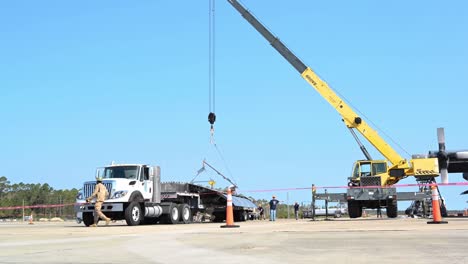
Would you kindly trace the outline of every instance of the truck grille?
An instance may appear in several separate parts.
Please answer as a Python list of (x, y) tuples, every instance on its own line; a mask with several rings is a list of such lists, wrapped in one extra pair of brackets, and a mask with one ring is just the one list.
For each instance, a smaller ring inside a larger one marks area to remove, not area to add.
[(365, 176), (360, 178), (361, 184), (361, 186), (381, 186), (381, 177), (379, 176)]
[[(97, 183), (85, 183), (83, 189), (84, 198), (91, 196), (94, 191), (96, 184)], [(103, 182), (106, 188), (109, 193), (109, 196), (111, 196), (112, 184), (111, 182)]]

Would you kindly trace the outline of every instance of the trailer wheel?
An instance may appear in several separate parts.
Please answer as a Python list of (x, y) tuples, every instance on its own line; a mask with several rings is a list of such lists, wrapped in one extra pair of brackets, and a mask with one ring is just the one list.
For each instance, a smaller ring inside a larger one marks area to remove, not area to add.
[(242, 217), (241, 221), (247, 221), (248, 219), (248, 215), (247, 211), (242, 211)]
[(387, 217), (390, 218), (396, 218), (398, 214), (397, 200), (387, 200)]
[(83, 216), (83, 221), (84, 225), (88, 227), (94, 223), (94, 216), (92, 212), (84, 212), (82, 218)]
[(192, 213), (190, 207), (186, 204), (180, 204), (178, 207), (178, 208), (180, 215), (180, 222), (184, 224), (188, 224), (192, 222)]
[(125, 218), (127, 225), (132, 226), (139, 225), (142, 217), (140, 204), (137, 202), (134, 201), (130, 203), (125, 210)]

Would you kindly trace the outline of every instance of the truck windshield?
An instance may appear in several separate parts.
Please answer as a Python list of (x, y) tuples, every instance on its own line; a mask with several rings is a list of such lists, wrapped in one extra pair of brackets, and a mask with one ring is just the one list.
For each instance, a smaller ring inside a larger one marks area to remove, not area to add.
[(138, 166), (114, 166), (116, 167), (111, 167), (101, 168), (102, 170), (100, 174), (101, 175), (102, 175), (104, 179), (120, 178), (131, 179), (137, 179), (138, 171)]

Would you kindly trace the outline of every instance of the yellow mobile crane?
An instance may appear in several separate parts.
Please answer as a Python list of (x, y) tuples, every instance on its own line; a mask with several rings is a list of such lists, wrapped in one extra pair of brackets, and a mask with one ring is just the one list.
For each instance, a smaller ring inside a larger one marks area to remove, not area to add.
[[(363, 208), (375, 208), (386, 207), (387, 217), (394, 218), (398, 213), (396, 188), (390, 187), (407, 176), (414, 176), (419, 183), (434, 182), (434, 177), (439, 176), (439, 163), (443, 164), (441, 170), (443, 177), (447, 174), (448, 162), (446, 155), (414, 155), (412, 159), (408, 161), (400, 155), (342, 99), (310, 68), (306, 65), (296, 56), (275, 36), (264, 26), (243, 6), (236, 0), (227, 1), (284, 57), (301, 75), (341, 116), (344, 123), (358, 143), (367, 160), (359, 160), (355, 162), (354, 168), (348, 184), (350, 187), (347, 192), (346, 197), (349, 215), (352, 218), (361, 217)], [(355, 129), (385, 157), (385, 160), (373, 160), (357, 136)], [(443, 129), (441, 134), (443, 138)]]

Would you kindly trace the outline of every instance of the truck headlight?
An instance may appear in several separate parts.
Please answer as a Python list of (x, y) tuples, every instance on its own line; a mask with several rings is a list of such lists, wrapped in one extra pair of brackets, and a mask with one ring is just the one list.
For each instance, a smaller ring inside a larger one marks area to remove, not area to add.
[(128, 192), (129, 191), (119, 191), (115, 192), (112, 196), (111, 199), (124, 197)]

